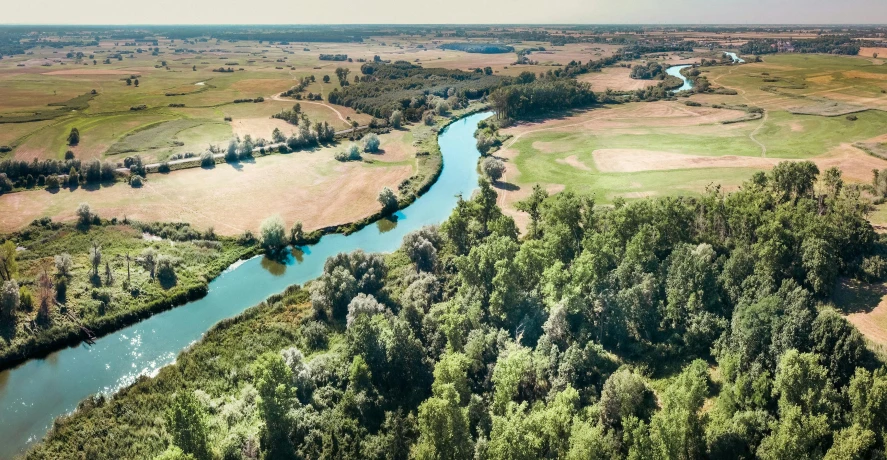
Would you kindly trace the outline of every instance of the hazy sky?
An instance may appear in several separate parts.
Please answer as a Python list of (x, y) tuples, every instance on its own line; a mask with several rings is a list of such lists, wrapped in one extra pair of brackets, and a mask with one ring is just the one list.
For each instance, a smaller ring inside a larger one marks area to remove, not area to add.
[(841, 23), (887, 23), (887, 0), (546, 0), (448, 0), (440, 1), (418, 0), (259, 0), (237, 1), (213, 0), (149, 0), (145, 1), (107, 0), (2, 0), (0, 23), (31, 24), (255, 24), (390, 23), (430, 24), (445, 23), (641, 23), (645, 24), (674, 23), (684, 24)]

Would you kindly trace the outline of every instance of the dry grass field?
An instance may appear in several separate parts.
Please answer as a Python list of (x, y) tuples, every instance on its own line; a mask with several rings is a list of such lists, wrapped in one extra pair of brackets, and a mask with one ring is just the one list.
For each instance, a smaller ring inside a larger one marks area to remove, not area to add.
[(143, 188), (134, 188), (122, 183), (94, 188), (63, 189), (55, 192), (37, 190), (0, 195), (0, 233), (21, 229), (34, 219), (45, 216), (64, 221), (74, 220), (78, 203), (89, 203), (93, 211), (104, 218), (123, 217), (144, 221), (187, 222), (199, 228), (213, 227), (220, 234), (233, 235), (248, 230), (256, 231), (262, 221), (270, 215), (279, 214), (288, 222), (302, 221), (307, 230), (356, 221), (377, 211), (379, 206), (376, 200), (379, 190), (386, 186), (396, 190), (401, 181), (411, 176), (415, 170), (414, 150), (409, 143), (411, 132), (396, 131), (381, 136), (383, 153), (376, 155), (364, 154), (372, 163), (361, 162), (341, 163), (333, 159), (334, 152), (342, 147), (321, 148), (314, 151), (272, 155), (236, 164), (220, 164), (211, 169), (196, 168), (151, 175)]

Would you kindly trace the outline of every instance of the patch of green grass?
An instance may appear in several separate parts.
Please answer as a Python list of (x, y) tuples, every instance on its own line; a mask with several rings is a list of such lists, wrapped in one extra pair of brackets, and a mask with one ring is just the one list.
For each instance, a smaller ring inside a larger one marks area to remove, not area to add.
[[(887, 126), (887, 112), (873, 110), (856, 114), (857, 120), (851, 121), (844, 117), (827, 117), (808, 115), (794, 115), (787, 112), (778, 111), (770, 112), (766, 123), (756, 136), (758, 140), (767, 146), (767, 156), (772, 157), (798, 159), (809, 158), (823, 154), (843, 143), (851, 143), (871, 138), (884, 133), (884, 126)], [(801, 131), (793, 131), (790, 124), (795, 124), (801, 127)]]
[[(717, 184), (727, 187), (736, 187), (749, 178), (757, 170), (749, 168), (710, 168), (622, 173), (603, 173), (596, 168), (592, 152), (600, 148), (644, 148), (652, 150), (669, 150), (658, 144), (644, 144), (641, 140), (629, 143), (619, 142), (624, 137), (632, 138), (636, 136), (616, 136), (612, 138), (603, 138), (565, 133), (540, 133), (523, 138), (513, 146), (519, 153), (514, 161), (520, 172), (519, 187), (529, 187), (533, 184), (563, 185), (567, 189), (582, 194), (595, 195), (600, 203), (610, 203), (618, 196), (630, 199), (653, 195), (660, 196), (696, 195), (704, 192), (707, 186)], [(537, 141), (552, 142), (555, 147), (560, 146), (558, 153), (542, 153), (531, 146)], [(573, 155), (590, 169), (584, 170), (558, 161)], [(698, 148), (702, 147), (703, 141), (699, 140)], [(650, 136), (638, 136), (648, 140)]]
[[(234, 239), (211, 236), (211, 241), (198, 240), (178, 241), (146, 239), (135, 225), (105, 223), (84, 228), (68, 225), (46, 222), (32, 224), (20, 232), (2, 237), (18, 245), (19, 273), (16, 279), (36, 296), (36, 277), (45, 270), (52, 275), (57, 289), (61, 280), (55, 273), (54, 256), (64, 253), (70, 254), (73, 264), (64, 294), (57, 297), (60, 305), (51, 308), (49, 320), (39, 320), (36, 307), (17, 312), (14, 322), (7, 322), (0, 326), (0, 363), (5, 363), (57, 348), (80, 336), (79, 328), (72, 316), (91, 329), (100, 332), (113, 330), (133, 321), (146, 312), (172, 307), (204, 293), (208, 282), (235, 261), (251, 253), (252, 248), (239, 245)], [(152, 277), (146, 266), (136, 261), (146, 248), (153, 248), (157, 254), (171, 258), (175, 266), (176, 279), (161, 281)], [(95, 243), (101, 248), (101, 259), (97, 276), (94, 272), (89, 253)], [(131, 258), (128, 265), (126, 260), (127, 253)], [(106, 277), (110, 268), (111, 278)]]
[(108, 155), (120, 154), (175, 147), (185, 143), (179, 139), (179, 133), (207, 124), (227, 125), (223, 123), (197, 119), (180, 119), (169, 121), (163, 121), (141, 127), (129, 133), (110, 147), (107, 151)]

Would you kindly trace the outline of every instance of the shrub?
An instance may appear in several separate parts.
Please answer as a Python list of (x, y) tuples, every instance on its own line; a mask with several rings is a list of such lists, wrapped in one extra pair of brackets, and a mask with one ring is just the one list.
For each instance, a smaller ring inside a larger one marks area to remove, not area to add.
[(328, 329), (324, 322), (317, 321), (311, 321), (301, 326), (301, 339), (300, 344), (305, 350), (314, 351), (326, 348), (328, 341)]
[(169, 256), (161, 255), (156, 258), (156, 266), (155, 271), (157, 279), (164, 283), (174, 283), (176, 280), (175, 265), (173, 260)]
[(213, 153), (209, 151), (205, 151), (201, 156), (201, 166), (204, 167), (212, 167), (215, 165), (215, 161)]
[(162, 162), (158, 167), (158, 171), (161, 173), (168, 173), (171, 171), (170, 166), (168, 162)]
[(50, 176), (46, 178), (45, 184), (46, 188), (51, 189), (49, 190), (58, 189), (60, 186), (60, 182), (58, 176), (54, 175), (50, 175)]
[(380, 139), (375, 133), (371, 133), (365, 137), (363, 141), (364, 145), (364, 151), (372, 153), (378, 152), (380, 145)]
[(143, 184), (142, 176), (134, 175), (130, 177), (130, 185), (133, 187), (141, 187)]
[(357, 161), (361, 160), (360, 149), (356, 144), (352, 144), (344, 151), (340, 151), (335, 154), (335, 159), (342, 162), (353, 161)]
[(424, 123), (429, 126), (433, 125), (435, 121), (434, 114), (433, 112), (429, 111), (430, 112), (426, 112), (423, 118)]

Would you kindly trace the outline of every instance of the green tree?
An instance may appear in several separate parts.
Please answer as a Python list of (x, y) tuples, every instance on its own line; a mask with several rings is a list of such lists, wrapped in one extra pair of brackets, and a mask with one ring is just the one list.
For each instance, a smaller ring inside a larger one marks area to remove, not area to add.
[(389, 119), (391, 126), (397, 129), (401, 128), (403, 120), (403, 115), (401, 111), (395, 110), (391, 114)]
[(266, 251), (272, 254), (277, 254), (285, 248), (287, 244), (286, 235), (286, 231), (284, 223), (282, 219), (279, 215), (274, 215), (264, 220), (260, 227), (260, 232), (262, 244)]
[(378, 201), (382, 206), (382, 210), (383, 214), (389, 214), (395, 212), (398, 208), (398, 201), (397, 197), (391, 189), (385, 186), (379, 194)]
[(704, 361), (696, 360), (685, 368), (673, 383), (667, 388), (662, 397), (662, 409), (652, 417), (650, 429), (653, 443), (661, 458), (684, 459), (702, 458), (705, 448), (702, 416), (700, 412), (708, 392), (707, 366)]
[(289, 433), (290, 421), (287, 414), (296, 402), (294, 389), (291, 385), (292, 375), (282, 356), (278, 353), (268, 352), (258, 358), (254, 372), (259, 399), (259, 408), (264, 424), (262, 432), (262, 444), (269, 458), (287, 458), (291, 455), (292, 447), (289, 443)]
[(825, 460), (863, 460), (872, 458), (872, 449), (876, 445), (877, 439), (874, 433), (857, 425), (853, 425), (838, 432), (835, 436), (832, 446), (826, 453)]
[(498, 181), (504, 174), (505, 170), (505, 165), (501, 160), (492, 157), (488, 157), (483, 160), (481, 167), (484, 174), (494, 183)]
[(79, 130), (75, 127), (73, 128), (72, 128), (68, 136), (67, 141), (68, 145), (73, 146), (75, 146), (79, 144), (80, 140), (80, 135)]
[(418, 408), (418, 420), (419, 438), (412, 450), (412, 454), (416, 459), (423, 460), (427, 459), (431, 460), (460, 459), (471, 458), (473, 449), (466, 410), (459, 405), (459, 394), (452, 384), (438, 386), (434, 395), (423, 402)]
[(171, 434), (174, 444), (180, 448), (184, 453), (192, 455), (198, 460), (211, 458), (211, 450), (209, 444), (209, 428), (207, 424), (207, 417), (205, 409), (190, 390), (181, 389), (174, 397), (171, 404), (166, 413), (167, 431)]
[(6, 240), (0, 247), (0, 280), (5, 281), (12, 281), (18, 274), (17, 251), (16, 244), (11, 240)]

